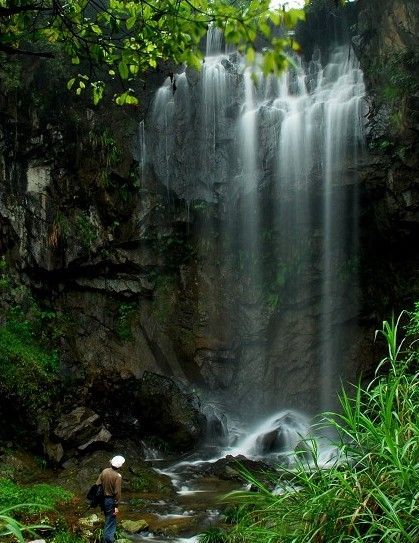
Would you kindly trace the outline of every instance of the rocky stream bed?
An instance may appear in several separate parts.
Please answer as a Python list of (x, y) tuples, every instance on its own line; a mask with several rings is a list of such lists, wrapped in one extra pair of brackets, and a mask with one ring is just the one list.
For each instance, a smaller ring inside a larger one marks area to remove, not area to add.
[[(243, 466), (261, 473), (272, 468), (262, 462), (251, 461), (242, 456), (228, 456), (217, 461), (210, 459), (212, 451), (206, 451), (177, 458), (159, 458), (156, 451), (147, 451), (153, 458), (143, 459), (144, 449), (135, 443), (121, 442), (118, 449), (127, 457), (126, 467), (121, 471), (123, 478), (123, 493), (118, 522), (118, 540), (125, 539), (137, 542), (170, 542), (197, 541), (197, 535), (211, 526), (221, 525), (226, 521), (222, 513), (228, 505), (222, 498), (231, 491), (243, 489), (247, 484), (240, 471)], [(62, 468), (50, 469), (35, 456), (23, 451), (10, 448), (1, 451), (0, 477), (6, 477), (22, 485), (45, 484), (58, 485), (72, 492), (73, 498), (68, 502), (57, 506), (55, 510), (40, 513), (43, 521), (54, 526), (66, 526), (67, 530), (79, 535), (86, 541), (96, 541), (103, 523), (103, 518), (100, 510), (90, 508), (85, 499), (86, 492), (102, 468), (106, 466), (112, 453), (105, 450), (99, 450), (81, 458), (71, 458)], [(48, 539), (48, 534), (43, 535), (41, 530), (40, 536)]]

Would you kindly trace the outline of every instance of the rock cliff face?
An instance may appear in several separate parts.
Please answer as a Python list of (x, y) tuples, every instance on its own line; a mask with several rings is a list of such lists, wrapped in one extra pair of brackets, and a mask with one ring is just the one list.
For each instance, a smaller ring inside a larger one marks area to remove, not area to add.
[(382, 314), (386, 307), (392, 306), (397, 309), (410, 306), (412, 300), (417, 299), (419, 285), (417, 272), (418, 268), (418, 253), (414, 248), (417, 243), (419, 231), (419, 158), (417, 153), (419, 124), (419, 5), (414, 0), (387, 0), (383, 2), (359, 0), (358, 5), (358, 19), (357, 34), (352, 41), (364, 71), (368, 92), (368, 139), (369, 154), (367, 162), (360, 169), (364, 187), (363, 214), (364, 280), (365, 308), (373, 307)]
[[(200, 193), (200, 199), (186, 206), (184, 181), (192, 176), (190, 170), (178, 179), (179, 191), (168, 191), (159, 181), (158, 172), (141, 173), (138, 160), (138, 121), (146, 115), (151, 97), (165, 75), (152, 76), (143, 94), (140, 112), (105, 106), (94, 110), (66, 94), (64, 81), (52, 82), (48, 94), (40, 98), (40, 84), (49, 67), (41, 63), (28, 71), (17, 86), (3, 78), (0, 102), (0, 250), (43, 305), (62, 312), (70, 323), (61, 337), (61, 373), (71, 380), (61, 409), (66, 413), (79, 406), (94, 406), (114, 432), (110, 414), (116, 398), (126, 421), (137, 419), (131, 408), (132, 395), (125, 393), (147, 372), (161, 374), (219, 396), (236, 405), (246, 405), (250, 396), (261, 409), (270, 409), (271, 399), (263, 383), (289, 384), (280, 403), (314, 410), (310, 397), (319, 380), (310, 367), (312, 343), (308, 338), (315, 335), (319, 308), (315, 301), (297, 299), (290, 295), (290, 284), (281, 285), (285, 311), (278, 315), (275, 303), (258, 300), (240, 270), (240, 262), (231, 260), (220, 266), (218, 258), (221, 245), (215, 226), (220, 217), (214, 197)], [(343, 316), (349, 344), (342, 346), (349, 373), (370, 367), (373, 360), (372, 330), (391, 308), (408, 307), (419, 294), (418, 255), (414, 245), (418, 238), (419, 187), (417, 145), (419, 125), (418, 62), (418, 31), (419, 9), (416, 0), (358, 0), (358, 26), (353, 42), (365, 73), (369, 93), (368, 134), (369, 155), (360, 166), (362, 305), (360, 315)], [(256, 368), (261, 364), (261, 351), (267, 366), (263, 382), (255, 382), (251, 391), (240, 383), (239, 363)], [(203, 429), (197, 428), (196, 435), (181, 438), (190, 446)], [(238, 397), (229, 398), (230, 385), (236, 380)], [(299, 309), (305, 304), (311, 307), (303, 320)], [(144, 422), (137, 435), (152, 432)], [(221, 275), (230, 289), (220, 289)], [(166, 427), (158, 432), (164, 437), (171, 433)], [(43, 430), (46, 440), (51, 430)], [(238, 296), (242, 303), (234, 308)]]

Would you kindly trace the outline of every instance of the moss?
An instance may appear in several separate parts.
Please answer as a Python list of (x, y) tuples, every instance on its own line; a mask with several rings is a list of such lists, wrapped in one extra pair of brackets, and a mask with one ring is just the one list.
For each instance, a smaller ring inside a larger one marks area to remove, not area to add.
[(162, 324), (166, 324), (170, 319), (173, 314), (177, 297), (177, 283), (176, 278), (170, 275), (160, 275), (155, 282), (155, 295), (153, 301), (153, 305), (152, 314), (155, 319)]
[(162, 475), (160, 475), (153, 471), (146, 468), (135, 468), (134, 473), (134, 477), (131, 481), (132, 490), (136, 492), (148, 493), (169, 494), (172, 492), (172, 485), (169, 477)]

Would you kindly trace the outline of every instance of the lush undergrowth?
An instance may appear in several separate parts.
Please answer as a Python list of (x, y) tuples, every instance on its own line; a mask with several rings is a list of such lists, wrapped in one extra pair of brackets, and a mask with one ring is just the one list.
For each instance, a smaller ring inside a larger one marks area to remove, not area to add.
[(37, 531), (43, 531), (52, 529), (49, 525), (49, 514), (55, 510), (58, 505), (67, 503), (72, 499), (73, 495), (69, 492), (61, 487), (47, 484), (39, 484), (22, 486), (9, 479), (0, 478), (0, 537), (2, 541), (17, 540), (23, 543), (25, 536), (31, 535), (35, 536)]
[(49, 509), (54, 507), (59, 503), (68, 501), (72, 498), (72, 494), (61, 487), (42, 483), (33, 485), (23, 486), (17, 484), (9, 479), (0, 479), (0, 509), (4, 510), (5, 508), (20, 506), (28, 503), (32, 504), (24, 509), (30, 512), (42, 509)]
[(406, 339), (399, 341), (400, 321), (384, 322), (377, 336), (386, 339), (388, 353), (378, 366), (375, 380), (365, 390), (359, 384), (349, 393), (341, 392), (341, 413), (324, 415), (327, 425), (334, 428), (336, 433), (337, 460), (326, 468), (318, 465), (314, 441), (309, 444), (312, 451), (310, 460), (303, 454), (285, 482), (276, 481), (276, 493), (247, 473), (247, 477), (256, 491), (233, 493), (228, 498), (240, 504), (226, 520), (232, 527), (225, 529), (212, 529), (200, 535), (201, 543), (348, 543), (372, 542), (415, 543), (419, 540), (419, 436), (418, 417), (419, 395), (417, 364), (418, 357), (419, 303), (405, 328)]

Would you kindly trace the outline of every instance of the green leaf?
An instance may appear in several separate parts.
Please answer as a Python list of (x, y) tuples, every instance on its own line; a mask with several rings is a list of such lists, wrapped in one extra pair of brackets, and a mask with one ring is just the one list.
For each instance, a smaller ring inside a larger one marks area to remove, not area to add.
[(100, 84), (95, 84), (94, 83), (92, 92), (94, 105), (97, 105), (102, 98), (103, 96), (104, 90), (104, 86)]
[(71, 61), (73, 65), (77, 65), (80, 64), (80, 60), (78, 56), (75, 56), (71, 58)]
[(121, 105), (125, 104), (127, 95), (127, 93), (124, 93), (116, 97), (115, 101), (117, 105)]
[(67, 89), (69, 90), (73, 87), (75, 80), (75, 78), (70, 79), (67, 83)]
[(119, 73), (122, 79), (127, 79), (129, 74), (128, 68), (127, 64), (123, 62), (119, 62), (118, 67)]
[(126, 26), (127, 30), (131, 30), (131, 29), (134, 25), (136, 21), (136, 17), (137, 16), (133, 15), (127, 19), (126, 22)]
[(246, 60), (249, 64), (253, 64), (256, 58), (255, 50), (251, 47), (249, 47), (246, 52)]
[(127, 95), (126, 99), (126, 103), (132, 105), (137, 105), (138, 103), (138, 99), (135, 97), (131, 95)]
[(98, 35), (102, 34), (102, 32), (99, 26), (95, 24), (93, 24), (92, 26), (91, 24), (91, 29), (94, 33)]

